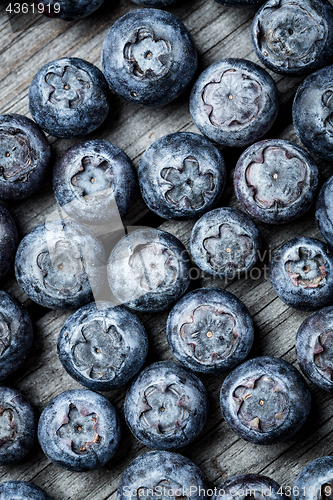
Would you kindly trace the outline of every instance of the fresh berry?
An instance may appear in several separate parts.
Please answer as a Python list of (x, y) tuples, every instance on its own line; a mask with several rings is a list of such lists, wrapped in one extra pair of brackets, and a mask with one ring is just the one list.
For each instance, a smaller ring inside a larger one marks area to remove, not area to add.
[(49, 17), (59, 18), (67, 20), (74, 20), (83, 18), (88, 16), (98, 9), (102, 4), (105, 0), (36, 0), (34, 2), (38, 9), (38, 11)]
[(310, 152), (328, 161), (333, 161), (333, 91), (332, 87), (333, 73), (333, 64), (320, 70), (312, 74), (305, 79), (298, 89), (293, 104), (293, 120), (296, 131), (300, 139)]
[[(140, 497), (157, 497), (162, 500), (188, 497), (192, 500), (206, 500), (207, 483), (205, 478), (199, 468), (189, 459), (179, 454), (166, 451), (151, 451), (138, 457), (126, 468), (121, 477), (117, 494), (117, 500), (134, 500)], [(191, 486), (191, 494), (189, 494)]]
[(167, 337), (170, 348), (177, 359), (188, 368), (198, 372), (214, 374), (229, 371), (242, 362), (247, 357), (253, 344), (254, 332), (253, 320), (247, 308), (236, 296), (229, 292), (218, 288), (200, 288), (189, 293), (179, 300), (170, 312), (167, 323)]
[(319, 172), (316, 164), (309, 154), (303, 149), (291, 142), (278, 139), (271, 139), (262, 141), (252, 145), (241, 155), (236, 166), (234, 174), (234, 188), (239, 201), (251, 216), (263, 222), (273, 224), (289, 222), (303, 215), (310, 207), (317, 193)]
[(148, 340), (146, 332), (141, 322), (137, 317), (122, 306), (114, 307), (111, 303), (95, 302), (84, 306), (69, 317), (60, 331), (58, 342), (59, 358), (64, 367), (73, 378), (90, 389), (98, 391), (106, 391), (118, 388), (124, 385), (139, 372), (146, 359), (148, 351)]
[(190, 244), (192, 258), (201, 270), (208, 274), (222, 278), (235, 278), (245, 274), (254, 266), (259, 256), (261, 245), (261, 239), (258, 229), (249, 216), (237, 209), (233, 208), (219, 208), (209, 212), (204, 215), (197, 221), (192, 230)]
[(124, 407), (127, 424), (136, 438), (149, 447), (161, 450), (168, 450), (182, 448), (194, 440), (201, 432), (206, 422), (208, 414), (208, 395), (204, 386), (199, 379), (178, 364), (168, 361), (161, 361), (153, 364), (144, 369), (130, 386), (127, 393)]
[(102, 395), (85, 389), (77, 389), (64, 392), (55, 397), (46, 407), (42, 413), (38, 426), (38, 439), (44, 453), (53, 463), (62, 468), (73, 471), (80, 472), (97, 469), (106, 464), (114, 455), (119, 445), (121, 434), (121, 426), (119, 417), (113, 405)]
[(51, 498), (42, 490), (36, 486), (30, 483), (21, 481), (8, 481), (0, 483), (0, 500), (7, 500), (11, 499), (20, 500), (51, 500)]
[(226, 6), (235, 7), (247, 7), (260, 5), (265, 1), (263, 0), (215, 0), (219, 3)]
[(287, 439), (296, 433), (306, 421), (310, 410), (311, 402), (310, 392), (302, 376), (292, 365), (281, 359), (269, 357), (258, 357), (245, 362), (230, 373), (222, 384), (220, 402), (223, 415), (227, 423), (235, 433), (245, 440), (258, 444), (268, 445), (277, 443)]
[(39, 127), (31, 120), (22, 115), (14, 114), (5, 114), (0, 116), (0, 199), (9, 200), (17, 200), (26, 198), (32, 195), (42, 187), (50, 171), (49, 167), (51, 156), (50, 147), (45, 136)]
[(102, 61), (103, 71), (108, 82), (115, 92), (124, 98), (144, 106), (159, 106), (169, 103), (181, 94), (189, 85), (197, 70), (197, 53), (191, 36), (185, 26), (171, 13), (155, 9), (139, 9), (126, 14), (116, 21), (110, 30), (104, 42), (102, 50)]
[(192, 90), (190, 100), (190, 110), (194, 123), (205, 136), (221, 145), (232, 147), (246, 146), (255, 142), (267, 133), (273, 124), (278, 112), (278, 94), (276, 86), (269, 74), (262, 68), (250, 61), (243, 59), (225, 59), (215, 63), (207, 68), (199, 77)]
[(4, 291), (0, 291), (0, 381), (5, 379), (10, 375), (16, 371), (28, 356), (32, 347), (33, 337), (33, 332), (31, 320), (28, 311), (20, 305), (17, 301)]
[(332, 215), (333, 205), (333, 175), (325, 183), (322, 187), (319, 193), (316, 203), (316, 211), (315, 216), (317, 225), (319, 230), (324, 238), (331, 247), (333, 247), (333, 219)]
[(296, 344), (297, 361), (304, 374), (315, 384), (325, 390), (333, 392), (333, 305), (317, 311), (304, 320), (297, 333)]
[(135, 3), (141, 5), (145, 7), (155, 8), (159, 8), (163, 9), (168, 8), (175, 5), (180, 0), (131, 0)]
[(128, 234), (117, 243), (113, 249), (108, 262), (108, 279), (110, 287), (116, 298), (123, 304), (134, 310), (146, 312), (155, 312), (165, 310), (182, 295), (185, 293), (190, 283), (190, 258), (184, 246), (176, 237), (169, 233), (151, 228), (143, 228)]
[(154, 142), (145, 152), (140, 162), (138, 173), (142, 197), (149, 208), (160, 216), (169, 219), (185, 219), (197, 218), (215, 206), (223, 193), (226, 177), (226, 171), (223, 157), (217, 148), (208, 140), (198, 134), (179, 132), (162, 137)]
[(331, 249), (325, 244), (317, 239), (305, 237), (291, 239), (279, 248), (273, 257), (270, 270), (270, 277), (273, 288), (282, 301), (291, 307), (301, 310), (315, 310), (330, 304), (333, 302), (333, 254)]
[(4, 206), (0, 205), (0, 278), (6, 275), (12, 267), (13, 265), (18, 242), (18, 234), (16, 226), (9, 212)]
[(254, 48), (259, 60), (270, 69), (278, 73), (293, 75), (308, 74), (330, 63), (333, 58), (333, 6), (326, 0), (282, 0), (278, 2), (274, 0), (268, 0), (259, 10), (254, 19), (252, 27), (252, 39)]
[(29, 297), (42, 306), (54, 309), (62, 309), (79, 307), (91, 301), (94, 293), (98, 293), (103, 284), (105, 260), (105, 254), (102, 244), (88, 228), (74, 221), (52, 220), (38, 226), (25, 236), (18, 247), (15, 259), (15, 272), (18, 283)]
[[(24, 398), (22, 394), (16, 390), (11, 388), (2, 386), (0, 389), (0, 465), (8, 465), (18, 462), (26, 456), (30, 451), (36, 440), (37, 424), (37, 414), (28, 401)], [(0, 488), (0, 500), (1, 498), (1, 486)]]
[[(268, 498), (271, 500), (287, 500), (287, 497), (282, 492), (281, 486), (269, 477), (258, 474), (245, 474), (243, 475), (233, 476), (224, 481), (221, 485), (217, 487), (217, 493), (214, 498), (214, 500), (228, 500), (231, 498), (249, 498), (256, 500), (261, 500), (264, 498)], [(249, 492), (249, 494), (244, 495), (244, 492)]]
[(97, 67), (82, 59), (76, 58), (64, 58), (48, 63), (39, 70), (32, 80), (29, 91), (29, 106), (32, 117), (43, 130), (54, 137), (68, 138), (87, 135), (99, 127), (105, 120), (109, 112), (110, 96), (108, 85), (102, 73)]
[(307, 464), (302, 470), (296, 479), (292, 491), (292, 500), (307, 500), (328, 499), (332, 498), (333, 486), (332, 482), (333, 472), (333, 458), (330, 456), (325, 456), (316, 459)]
[(124, 215), (135, 200), (138, 190), (136, 175), (132, 162), (122, 150), (105, 140), (84, 141), (71, 147), (55, 162), (53, 173), (53, 187), (58, 204), (63, 208), (68, 215), (80, 222), (93, 224), (108, 223), (112, 220), (118, 220), (119, 216)]

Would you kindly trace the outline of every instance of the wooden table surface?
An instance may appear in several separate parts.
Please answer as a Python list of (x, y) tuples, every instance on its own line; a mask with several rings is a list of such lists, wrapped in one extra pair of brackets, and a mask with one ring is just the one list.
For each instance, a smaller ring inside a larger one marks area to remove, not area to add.
[[(291, 486), (300, 470), (311, 460), (333, 452), (332, 413), (332, 396), (310, 384), (313, 400), (312, 410), (306, 424), (294, 437), (279, 445), (259, 446), (242, 441), (228, 428), (221, 415), (219, 404), (219, 391), (225, 376), (200, 376), (209, 393), (211, 406), (208, 422), (199, 438), (182, 452), (202, 469), (212, 486), (233, 475), (249, 472), (266, 474), (284, 486)], [(29, 85), (36, 71), (49, 61), (66, 56), (80, 57), (100, 67), (101, 46), (108, 30), (118, 17), (137, 7), (128, 0), (117, 0), (111, 8), (106, 0), (104, 6), (89, 18), (74, 22), (47, 20), (39, 15), (6, 15), (5, 10), (6, 2), (0, 6), (0, 113), (20, 113), (30, 117), (27, 97)], [(277, 356), (297, 366), (294, 346), (297, 329), (307, 315), (287, 307), (275, 294), (265, 271), (269, 263), (269, 254), (291, 237), (308, 235), (321, 238), (314, 221), (314, 210), (310, 209), (307, 215), (292, 223), (281, 226), (258, 225), (263, 237), (267, 256), (259, 266), (262, 275), (227, 283), (216, 280), (195, 280), (192, 289), (203, 286), (220, 286), (236, 294), (248, 307), (255, 321), (255, 341), (251, 356), (264, 355)], [(0, 468), (0, 481), (11, 480), (30, 481), (44, 489), (54, 500), (90, 500), (115, 499), (119, 478), (126, 466), (137, 456), (149, 450), (131, 435), (124, 421), (123, 406), (125, 392), (125, 388), (105, 394), (119, 411), (124, 424), (122, 443), (115, 457), (104, 468), (87, 473), (73, 473), (58, 468), (47, 459), (37, 444), (21, 464)], [(12, 273), (1, 282), (0, 287), (14, 296), (27, 307), (33, 319), (35, 338), (32, 354), (16, 374), (8, 379), (8, 384), (20, 390), (41, 411), (54, 396), (65, 390), (81, 387), (65, 372), (58, 359), (56, 345), (59, 330), (72, 311), (51, 311), (34, 304), (19, 287)], [(228, 57), (242, 57), (258, 63), (251, 44), (250, 28), (256, 8), (226, 8), (210, 0), (186, 0), (170, 10), (183, 21), (191, 33), (198, 48), (200, 71), (216, 61)], [(137, 166), (145, 149), (160, 136), (177, 131), (198, 131), (192, 121), (188, 109), (189, 91), (162, 109), (143, 109), (113, 95), (110, 114), (103, 128), (89, 138), (107, 139), (124, 150)], [(6, 204), (17, 223), (21, 237), (43, 221), (57, 208), (51, 185), (51, 171), (48, 183), (37, 195), (22, 202)], [(292, 140), (299, 143), (291, 122), (291, 106), (293, 97), (301, 79), (272, 75), (280, 92), (280, 110), (278, 118), (268, 136)], [(142, 224), (161, 228), (175, 234), (187, 247), (193, 222), (164, 221), (150, 212), (139, 199), (124, 218), (125, 224)], [(150, 343), (149, 362), (174, 358), (166, 343), (165, 326), (168, 312), (140, 315), (148, 332)], [(241, 150), (223, 150), (229, 174), (227, 186), (220, 205), (239, 207), (233, 191), (232, 180), (233, 169)], [(63, 140), (48, 137), (55, 155), (83, 139)], [(318, 160), (323, 183), (331, 174), (330, 164)]]

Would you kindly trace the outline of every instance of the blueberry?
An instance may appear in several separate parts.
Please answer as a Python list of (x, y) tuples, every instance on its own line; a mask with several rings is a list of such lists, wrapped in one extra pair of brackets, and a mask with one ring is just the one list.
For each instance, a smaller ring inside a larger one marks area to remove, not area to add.
[(112, 303), (100, 302), (94, 302), (82, 307), (68, 318), (60, 332), (58, 342), (59, 358), (64, 367), (73, 378), (90, 389), (104, 391), (118, 388), (124, 385), (138, 373), (145, 361), (148, 351), (148, 339), (144, 327), (139, 319), (122, 306), (113, 307)]
[(75, 221), (53, 220), (38, 226), (24, 237), (18, 248), (15, 260), (15, 272), (17, 281), (27, 295), (40, 305), (53, 309), (60, 309), (80, 307), (92, 300), (92, 292), (97, 293), (102, 286), (104, 278), (105, 255), (104, 250), (100, 242), (86, 226), (82, 226)]
[(296, 498), (300, 500), (316, 500), (319, 498), (324, 499), (328, 499), (332, 497), (333, 479), (333, 457), (329, 456), (325, 456), (316, 459), (307, 464), (302, 470), (298, 476), (293, 486), (293, 490), (292, 500), (296, 500)]
[(124, 215), (135, 200), (138, 189), (135, 170), (128, 156), (116, 146), (105, 140), (92, 140), (77, 144), (69, 148), (55, 163), (53, 174), (53, 187), (58, 204), (64, 209), (69, 216), (83, 223), (108, 223), (117, 216), (119, 211), (120, 216)]
[(117, 494), (117, 500), (134, 500), (140, 497), (144, 497), (153, 498), (157, 497), (162, 500), (166, 500), (172, 498), (189, 498), (192, 500), (206, 500), (207, 484), (202, 472), (191, 460), (179, 454), (166, 451), (151, 451), (138, 457), (126, 468), (121, 477)]
[(316, 204), (316, 211), (315, 215), (316, 221), (318, 228), (322, 235), (329, 245), (333, 247), (333, 220), (332, 216), (333, 204), (333, 175), (325, 183), (322, 187), (319, 193)]
[(62, 468), (73, 471), (80, 472), (97, 469), (105, 465), (114, 455), (119, 445), (121, 434), (121, 426), (119, 417), (113, 405), (102, 395), (85, 389), (76, 389), (63, 392), (54, 398), (43, 411), (38, 424), (38, 439), (44, 453), (53, 463)]
[(221, 145), (232, 147), (246, 146), (258, 140), (267, 133), (273, 124), (278, 112), (278, 94), (276, 86), (269, 74), (261, 67), (245, 59), (224, 59), (208, 67), (198, 78), (192, 90), (190, 100), (190, 110), (194, 123), (205, 136)]
[(86, 61), (78, 58), (64, 58), (48, 63), (39, 70), (32, 80), (29, 91), (29, 106), (32, 117), (42, 129), (51, 135), (62, 138), (70, 138), (89, 134), (99, 127), (105, 120), (109, 112), (110, 96), (108, 85), (102, 73), (97, 67)]
[(303, 149), (291, 142), (278, 139), (271, 139), (262, 141), (252, 145), (241, 155), (236, 166), (234, 174), (234, 188), (239, 201), (251, 216), (263, 222), (273, 224), (289, 222), (303, 215), (311, 206), (317, 193), (319, 173), (316, 164), (309, 154)]
[(268, 0), (259, 10), (254, 19), (252, 27), (252, 40), (255, 51), (260, 61), (270, 69), (278, 73), (293, 75), (308, 74), (330, 63), (333, 58), (333, 6), (326, 0), (282, 0), (278, 2), (274, 0)]
[(272, 479), (266, 476), (259, 474), (245, 474), (243, 475), (233, 476), (224, 481), (217, 489), (217, 493), (214, 498), (214, 500), (228, 500), (231, 498), (253, 498), (257, 500), (264, 498), (268, 498), (271, 500), (287, 500), (287, 497), (281, 493), (282, 487)]
[(29, 314), (25, 308), (21, 307), (17, 301), (4, 291), (0, 291), (0, 380), (3, 380), (16, 371), (28, 356), (32, 346), (33, 336), (33, 332), (31, 320)]
[(38, 7), (38, 11), (42, 10), (42, 8), (37, 6), (43, 6), (43, 14), (49, 17), (59, 18), (67, 20), (74, 20), (83, 18), (88, 16), (95, 11), (103, 4), (104, 0), (36, 0), (34, 4)]
[(229, 292), (218, 288), (202, 288), (190, 292), (180, 299), (170, 312), (167, 322), (167, 338), (170, 348), (177, 359), (188, 368), (199, 372), (213, 374), (221, 373), (231, 370), (245, 359), (249, 353), (253, 343), (254, 333), (254, 327), (252, 318), (247, 308), (236, 296)]
[(145, 152), (140, 162), (138, 173), (142, 197), (149, 208), (160, 216), (169, 219), (189, 219), (198, 217), (215, 206), (222, 194), (225, 185), (226, 175), (225, 163), (222, 155), (213, 143), (198, 134), (179, 132), (162, 137), (154, 142)]
[(184, 246), (176, 237), (169, 233), (151, 228), (142, 228), (128, 234), (117, 243), (110, 256), (107, 269), (109, 285), (116, 298), (123, 304), (134, 310), (145, 312), (155, 312), (165, 310), (182, 295), (185, 293), (190, 283), (190, 258)]
[[(37, 423), (37, 414), (28, 401), (24, 398), (22, 394), (16, 390), (11, 388), (2, 386), (0, 389), (0, 465), (7, 465), (17, 463), (27, 455), (36, 441)], [(0, 500), (1, 498), (1, 488), (0, 490)]]
[(260, 5), (265, 1), (263, 0), (215, 0), (220, 4), (232, 7), (248, 7), (253, 6)]
[(327, 391), (333, 391), (333, 331), (333, 305), (317, 311), (304, 320), (297, 332), (296, 345), (297, 361), (304, 374), (316, 385)]
[(36, 486), (30, 483), (21, 481), (8, 481), (0, 483), (0, 500), (7, 500), (11, 499), (20, 500), (51, 500), (51, 498), (42, 490)]
[(333, 73), (333, 64), (320, 70), (307, 77), (299, 87), (296, 94), (293, 105), (293, 120), (296, 132), (304, 145), (313, 153), (320, 157), (329, 161), (333, 161), (333, 91), (332, 87)]
[(7, 274), (12, 267), (18, 242), (18, 235), (16, 226), (10, 214), (6, 208), (0, 205), (0, 278)]
[(22, 115), (14, 114), (4, 114), (0, 116), (0, 163), (1, 170), (0, 183), (0, 199), (11, 200), (17, 200), (26, 198), (30, 196), (40, 189), (44, 183), (49, 173), (49, 165), (51, 157), (50, 147), (45, 136), (39, 127), (31, 120)]
[(253, 443), (265, 445), (277, 443), (287, 439), (296, 433), (306, 421), (310, 410), (311, 402), (310, 392), (301, 374), (289, 363), (281, 359), (266, 356), (252, 359), (239, 366), (227, 376), (222, 386), (220, 402), (223, 415), (227, 423), (233, 431), (243, 439)]
[(252, 221), (249, 216), (237, 209), (228, 207), (215, 209), (205, 214), (197, 221), (192, 230), (190, 244), (191, 254), (193, 259), (200, 269), (210, 275), (227, 278), (234, 278), (248, 272), (255, 264), (258, 258), (261, 247), (261, 240), (259, 232), (256, 226)]
[(190, 83), (197, 70), (197, 52), (190, 34), (184, 25), (171, 13), (154, 9), (139, 9), (128, 13), (116, 21), (110, 30), (104, 42), (102, 50), (102, 61), (103, 71), (108, 82), (116, 93), (128, 100), (144, 106), (159, 106), (169, 103), (181, 94)]
[(276, 293), (280, 298), (284, 302), (291, 307), (301, 310), (315, 310), (330, 304), (333, 302), (333, 254), (329, 247), (317, 239), (305, 237), (291, 239), (279, 248), (275, 254), (271, 263), (270, 274), (271, 283)]
[(148, 447), (163, 450), (168, 450), (182, 448), (191, 442), (200, 434), (207, 420), (209, 403), (206, 389), (200, 380), (193, 374), (189, 372), (178, 364), (169, 361), (155, 362), (142, 371), (128, 389), (125, 401), (124, 410), (127, 423), (134, 436)]
[(131, 0), (135, 3), (141, 5), (145, 7), (158, 8), (164, 9), (175, 5), (180, 0)]

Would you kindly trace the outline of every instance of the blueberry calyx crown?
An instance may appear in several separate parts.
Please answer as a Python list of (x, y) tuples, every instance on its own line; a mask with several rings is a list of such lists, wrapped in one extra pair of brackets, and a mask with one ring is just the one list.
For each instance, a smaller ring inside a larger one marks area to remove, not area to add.
[(59, 438), (67, 441), (71, 449), (77, 455), (88, 454), (92, 447), (101, 443), (103, 439), (97, 432), (98, 426), (98, 416), (94, 413), (85, 413), (78, 410), (74, 404), (70, 404), (68, 413), (64, 418), (63, 423), (56, 433)]
[(194, 310), (189, 322), (183, 323), (180, 328), (180, 337), (184, 343), (188, 354), (202, 364), (209, 364), (216, 363), (223, 359), (227, 358), (235, 349), (238, 343), (239, 335), (236, 330), (236, 321), (233, 315), (224, 311), (220, 308), (206, 304), (198, 307)]
[(237, 415), (239, 420), (248, 427), (259, 432), (269, 432), (273, 429), (279, 427), (284, 422), (288, 415), (290, 403), (285, 389), (280, 382), (275, 380), (266, 374), (260, 377), (246, 380), (234, 390), (233, 397), (234, 402), (237, 409)]

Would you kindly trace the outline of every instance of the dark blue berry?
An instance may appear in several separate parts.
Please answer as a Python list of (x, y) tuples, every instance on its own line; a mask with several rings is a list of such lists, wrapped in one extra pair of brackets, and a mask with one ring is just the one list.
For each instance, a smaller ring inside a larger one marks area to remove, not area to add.
[(319, 230), (324, 238), (331, 247), (333, 247), (333, 219), (332, 215), (333, 205), (333, 175), (325, 183), (322, 187), (319, 193), (316, 204), (316, 211), (315, 216), (317, 225)]
[(303, 215), (310, 207), (317, 192), (319, 172), (316, 164), (309, 154), (303, 149), (291, 142), (278, 139), (271, 139), (262, 141), (252, 145), (241, 155), (236, 166), (234, 174), (234, 189), (239, 201), (251, 216), (263, 222), (273, 224), (289, 222)]
[(54, 309), (62, 309), (79, 307), (91, 301), (93, 297), (92, 293), (98, 293), (103, 284), (104, 277), (105, 255), (102, 244), (88, 228), (74, 221), (52, 220), (38, 226), (25, 236), (18, 247), (15, 259), (15, 273), (18, 283), (29, 297), (42, 306)]
[(207, 68), (199, 77), (192, 90), (190, 100), (190, 110), (194, 123), (205, 136), (221, 145), (232, 147), (246, 146), (258, 140), (267, 133), (273, 124), (278, 112), (278, 94), (276, 86), (269, 74), (262, 68), (250, 61), (243, 59), (225, 59), (215, 63)]
[(40, 189), (44, 183), (49, 173), (49, 165), (51, 157), (51, 153), (49, 145), (45, 136), (39, 127), (31, 120), (22, 115), (14, 114), (5, 114), (0, 116), (0, 199), (15, 200), (27, 198)]
[(227, 423), (236, 434), (246, 441), (265, 445), (277, 443), (287, 439), (296, 433), (305, 422), (309, 413), (311, 404), (311, 397), (310, 392), (302, 376), (292, 365), (281, 359), (269, 357), (258, 357), (245, 362), (230, 373), (222, 384), (220, 402), (223, 415)]
[(315, 310), (330, 304), (333, 302), (333, 254), (327, 245), (317, 239), (305, 237), (290, 239), (278, 249), (273, 258), (270, 269), (270, 277), (273, 288), (281, 300), (291, 307), (301, 310)]
[(0, 483), (0, 500), (7, 500), (11, 499), (20, 500), (51, 500), (51, 498), (42, 490), (36, 486), (30, 483), (21, 481), (8, 481)]
[(255, 51), (260, 61), (270, 69), (278, 73), (293, 75), (308, 74), (330, 63), (333, 58), (333, 6), (326, 0), (283, 0), (279, 2), (275, 0), (268, 0), (259, 10), (254, 19), (252, 27), (252, 40)]
[(60, 332), (58, 342), (59, 358), (64, 367), (73, 378), (90, 389), (104, 391), (118, 388), (124, 385), (139, 372), (146, 359), (148, 351), (148, 340), (146, 332), (141, 322), (137, 317), (122, 306), (114, 307), (111, 303), (101, 302), (95, 302), (82, 307), (68, 318)]
[[(166, 451), (151, 451), (138, 457), (126, 468), (121, 477), (117, 493), (117, 500), (134, 500), (140, 497), (155, 496), (162, 500), (166, 500), (172, 498), (191, 498), (191, 500), (206, 500), (207, 483), (205, 478), (199, 468), (189, 459), (179, 454)], [(191, 493), (189, 493), (192, 486)]]
[(146, 312), (155, 312), (165, 310), (182, 295), (185, 293), (190, 283), (190, 258), (184, 246), (176, 237), (169, 233), (151, 228), (145, 228), (136, 230), (122, 238), (113, 249), (108, 262), (108, 279), (110, 287), (116, 298), (123, 304), (134, 310)]
[(180, 1), (178, 0), (131, 0), (135, 3), (141, 5), (145, 7), (155, 8), (159, 8), (163, 9), (168, 8), (174, 5)]
[(248, 272), (255, 264), (258, 258), (261, 247), (261, 239), (258, 229), (249, 216), (237, 209), (228, 207), (215, 209), (202, 216), (196, 223), (192, 230), (190, 243), (191, 255), (198, 267), (208, 274), (219, 277), (234, 278)]
[(28, 401), (24, 398), (22, 394), (16, 390), (8, 387), (0, 387), (0, 465), (8, 465), (18, 462), (29, 453), (36, 440), (37, 424), (37, 414)]
[(188, 86), (196, 72), (197, 66), (197, 52), (190, 34), (184, 25), (172, 14), (165, 11), (153, 9), (140, 9), (128, 13), (116, 21), (110, 30), (104, 42), (102, 50), (102, 61), (103, 71), (108, 82), (115, 92), (124, 98), (144, 106), (160, 106), (168, 103), (180, 95)]
[(153, 364), (144, 369), (130, 386), (126, 396), (124, 409), (127, 423), (134, 436), (148, 447), (163, 450), (168, 450), (182, 448), (194, 440), (202, 430), (208, 417), (208, 397), (205, 387), (197, 377), (183, 368), (179, 364), (168, 361), (161, 361)]
[(87, 135), (99, 127), (105, 120), (109, 112), (110, 96), (108, 85), (102, 73), (97, 67), (86, 61), (78, 58), (64, 58), (48, 63), (40, 69), (33, 79), (29, 91), (29, 106), (32, 117), (42, 129), (51, 135), (62, 138), (68, 138)]
[(44, 453), (53, 463), (62, 468), (73, 471), (80, 472), (97, 469), (106, 464), (114, 455), (119, 445), (121, 434), (121, 426), (119, 417), (113, 405), (102, 395), (85, 389), (77, 389), (64, 392), (55, 397), (46, 407), (42, 413), (38, 426), (38, 439)]
[(333, 465), (333, 457), (329, 456), (325, 456), (316, 459), (307, 464), (302, 470), (296, 479), (292, 491), (292, 500), (307, 500), (328, 499), (332, 497), (332, 493), (333, 485), (332, 487)]
[(16, 226), (10, 214), (6, 208), (0, 205), (0, 278), (7, 274), (12, 267), (18, 242), (18, 235)]
[(3, 380), (16, 371), (28, 356), (32, 346), (33, 336), (33, 332), (31, 320), (27, 310), (19, 305), (17, 301), (4, 291), (0, 291), (0, 380)]
[(215, 0), (220, 4), (232, 7), (247, 7), (260, 5), (265, 1), (263, 0)]
[(39, 5), (43, 6), (43, 11), (42, 13), (48, 17), (59, 18), (67, 20), (74, 20), (83, 18), (88, 16), (98, 9), (102, 4), (105, 0), (76, 0), (72, 1), (64, 0), (35, 0), (35, 4), (38, 8), (39, 13), (42, 9)]
[(333, 73), (333, 64), (320, 70), (307, 77), (300, 86), (296, 94), (293, 105), (293, 120), (296, 131), (300, 139), (310, 152), (329, 161), (333, 161), (333, 91), (332, 87)]
[(81, 222), (94, 224), (107, 223), (113, 219), (117, 221), (117, 217), (124, 215), (135, 200), (138, 189), (135, 170), (128, 156), (116, 146), (105, 140), (92, 140), (77, 144), (68, 149), (55, 163), (53, 173), (53, 187), (58, 204), (62, 207), (69, 216)]
[(228, 500), (231, 498), (252, 498), (255, 500), (259, 500), (263, 498), (268, 498), (271, 500), (287, 500), (287, 497), (282, 492), (281, 486), (272, 479), (266, 476), (259, 474), (246, 474), (235, 476), (229, 478), (217, 487), (217, 493), (214, 498), (214, 500)]
[(222, 194), (225, 185), (226, 171), (223, 156), (215, 146), (208, 140), (198, 134), (179, 132), (162, 137), (154, 142), (145, 152), (140, 162), (138, 173), (142, 197), (149, 208), (160, 216), (169, 219), (186, 219), (197, 218), (215, 206)]
[(187, 367), (195, 371), (212, 374), (221, 373), (231, 370), (245, 359), (249, 353), (253, 343), (254, 333), (254, 327), (252, 318), (247, 308), (236, 296), (229, 292), (218, 288), (201, 288), (188, 293), (176, 303), (169, 315), (167, 323), (167, 339), (171, 349), (176, 358)]
[(331, 306), (317, 311), (304, 320), (297, 333), (296, 344), (297, 361), (304, 374), (315, 384), (325, 390), (329, 391), (333, 391), (333, 314), (333, 307)]

